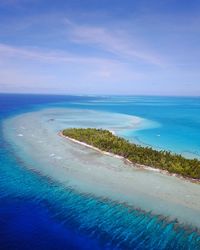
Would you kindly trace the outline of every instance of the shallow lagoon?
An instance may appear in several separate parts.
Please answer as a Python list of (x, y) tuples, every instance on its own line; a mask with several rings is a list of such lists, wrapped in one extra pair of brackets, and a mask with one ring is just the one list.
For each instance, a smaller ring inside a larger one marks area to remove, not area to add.
[(122, 134), (137, 129), (145, 129), (149, 127), (158, 126), (156, 123), (136, 117), (126, 115), (94, 111), (69, 109), (45, 109), (40, 111), (23, 114), (6, 120), (4, 123), (4, 134), (6, 139), (12, 147), (16, 155), (24, 162), (26, 167), (63, 185), (80, 193), (119, 204), (123, 204), (124, 208), (129, 206), (134, 212), (136, 208), (151, 213), (155, 215), (161, 215), (171, 221), (177, 219), (180, 225), (190, 226), (200, 228), (200, 186), (174, 177), (147, 170), (135, 168), (129, 165), (125, 164), (123, 160), (103, 155), (93, 150), (69, 141), (63, 138), (58, 135), (59, 130), (69, 127), (103, 127), (111, 130), (118, 134)]

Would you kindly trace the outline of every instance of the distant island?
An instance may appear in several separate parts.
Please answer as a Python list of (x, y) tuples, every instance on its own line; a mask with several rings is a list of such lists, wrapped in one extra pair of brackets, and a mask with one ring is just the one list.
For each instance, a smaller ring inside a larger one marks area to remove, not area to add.
[(108, 130), (91, 128), (71, 128), (62, 130), (62, 135), (64, 136), (86, 144), (99, 149), (99, 150), (103, 151), (123, 157), (132, 163), (138, 165), (142, 165), (163, 170), (186, 177), (194, 179), (200, 181), (200, 160), (196, 159), (188, 159), (184, 157), (179, 154), (172, 154), (171, 152), (163, 150), (159, 151), (153, 149), (149, 147), (143, 147), (130, 142), (122, 138), (115, 135)]

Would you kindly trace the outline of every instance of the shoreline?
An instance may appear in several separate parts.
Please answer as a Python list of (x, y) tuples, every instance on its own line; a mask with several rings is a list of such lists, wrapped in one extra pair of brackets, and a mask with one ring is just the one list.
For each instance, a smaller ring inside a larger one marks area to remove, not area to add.
[(86, 147), (94, 150), (102, 154), (113, 157), (119, 159), (123, 160), (124, 162), (132, 167), (139, 168), (147, 170), (154, 172), (157, 172), (166, 175), (176, 177), (185, 181), (192, 182), (190, 183), (200, 184), (200, 180), (195, 179), (187, 177), (182, 177), (184, 176), (174, 173), (170, 173), (169, 171), (160, 169), (159, 168), (155, 168), (141, 164), (133, 163), (129, 160), (126, 158), (122, 156), (105, 151), (101, 150), (98, 148), (86, 143), (72, 138), (64, 135), (62, 131), (61, 131), (57, 133), (59, 134), (58, 135), (73, 142)]
[[(50, 109), (50, 118), (54, 118), (54, 122), (48, 122), (48, 117), (46, 112), (47, 119), (44, 119), (44, 112), (26, 114), (22, 117), (9, 119), (3, 125), (5, 137), (11, 145), (19, 147), (20, 150), (16, 151), (16, 155), (29, 167), (41, 175), (49, 177), (53, 181), (61, 183), (67, 189), (73, 189), (82, 194), (87, 194), (90, 196), (99, 197), (119, 203), (125, 204), (148, 212), (151, 211), (157, 216), (167, 217), (173, 220), (178, 220), (181, 225), (185, 226), (190, 225), (194, 228), (200, 228), (200, 221), (198, 220), (200, 213), (199, 185), (194, 184), (188, 181), (183, 181), (175, 177), (170, 177), (166, 175), (136, 167), (135, 165), (126, 164), (122, 159), (117, 159), (112, 156), (107, 156), (94, 149), (81, 145), (66, 138), (57, 135), (65, 125), (62, 119), (65, 115), (57, 113), (53, 116)], [(17, 137), (21, 132), (25, 136)], [(105, 148), (101, 150), (109, 152)], [(84, 118), (88, 116), (83, 113)], [(22, 126), (27, 128), (23, 130)]]

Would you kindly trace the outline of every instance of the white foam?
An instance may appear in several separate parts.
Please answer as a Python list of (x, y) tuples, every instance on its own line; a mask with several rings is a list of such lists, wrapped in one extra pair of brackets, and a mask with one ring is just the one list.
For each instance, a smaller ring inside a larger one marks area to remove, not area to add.
[[(109, 154), (105, 155), (97, 151), (61, 137), (58, 135), (58, 131), (68, 127), (94, 127), (94, 126), (106, 128), (112, 130), (116, 128), (117, 133), (123, 131), (134, 129), (132, 121), (132, 116), (83, 110), (67, 109), (47, 109), (38, 112), (28, 113), (8, 119), (4, 123), (3, 130), (5, 137), (14, 147), (16, 154), (25, 162), (29, 163), (42, 174), (50, 177), (56, 181), (61, 182), (67, 187), (69, 186), (81, 192), (123, 203), (169, 217), (173, 219), (177, 219), (183, 223), (191, 224), (200, 228), (200, 185), (194, 184), (178, 178), (175, 176), (169, 176), (159, 173), (159, 171), (151, 168), (137, 168), (125, 163), (121, 157), (117, 158)], [(19, 132), (22, 125), (27, 127), (22, 138), (16, 138), (16, 131)], [(39, 147), (36, 138), (40, 138), (43, 142)], [(51, 118), (55, 119), (52, 124), (47, 121)], [(35, 138), (28, 136), (34, 132)], [(16, 130), (12, 129), (15, 126)]]
[(60, 156), (55, 156), (54, 158), (58, 160), (61, 160), (63, 158)]

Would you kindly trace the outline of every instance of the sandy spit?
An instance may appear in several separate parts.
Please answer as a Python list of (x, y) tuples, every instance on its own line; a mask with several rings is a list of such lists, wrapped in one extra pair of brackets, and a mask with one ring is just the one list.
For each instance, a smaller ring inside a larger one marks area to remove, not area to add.
[(66, 136), (60, 131), (58, 134), (58, 135), (75, 143), (77, 143), (83, 146), (90, 148), (103, 154), (106, 155), (120, 159), (121, 159), (127, 164), (130, 166), (135, 167), (141, 168), (147, 170), (155, 172), (157, 172), (170, 176), (174, 176), (183, 180), (188, 181), (194, 183), (200, 184), (200, 180), (199, 179), (195, 179), (187, 177), (184, 177), (178, 174), (168, 172), (167, 170), (163, 170), (140, 164), (135, 164), (131, 162), (131, 161), (124, 157), (119, 155), (108, 152), (101, 150), (98, 148), (88, 144), (84, 142), (79, 141), (70, 137)]

